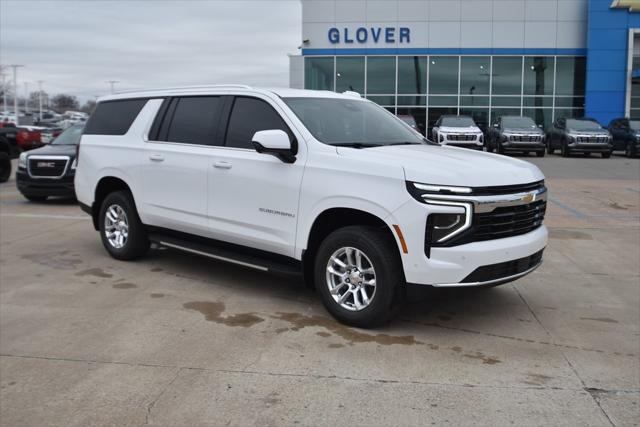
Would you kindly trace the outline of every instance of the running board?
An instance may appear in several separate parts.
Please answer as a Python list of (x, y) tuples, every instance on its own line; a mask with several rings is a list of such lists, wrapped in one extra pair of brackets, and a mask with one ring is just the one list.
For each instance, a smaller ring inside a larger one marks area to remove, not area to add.
[[(218, 247), (214, 242), (210, 243), (192, 241), (188, 239), (162, 234), (149, 234), (149, 240), (153, 243), (155, 243), (162, 247), (170, 248), (232, 264), (260, 271), (283, 275), (296, 275), (301, 274), (301, 263), (293, 259), (289, 262), (270, 260), (267, 256), (262, 257), (258, 254), (253, 254), (243, 253), (242, 247), (224, 248)], [(248, 251), (257, 252), (249, 249)]]

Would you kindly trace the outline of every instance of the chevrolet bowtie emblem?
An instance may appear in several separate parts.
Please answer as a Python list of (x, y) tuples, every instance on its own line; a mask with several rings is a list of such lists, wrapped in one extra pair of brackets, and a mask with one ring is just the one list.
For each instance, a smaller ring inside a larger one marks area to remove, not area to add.
[(523, 196), (521, 200), (527, 203), (530, 203), (536, 200), (536, 194), (534, 193), (530, 193)]

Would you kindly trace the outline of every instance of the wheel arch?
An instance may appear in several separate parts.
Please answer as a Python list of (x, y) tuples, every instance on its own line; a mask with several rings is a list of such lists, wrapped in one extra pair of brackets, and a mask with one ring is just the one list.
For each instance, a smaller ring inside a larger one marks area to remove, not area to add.
[(113, 176), (104, 176), (97, 183), (94, 194), (94, 200), (91, 208), (91, 212), (94, 228), (99, 231), (99, 226), (98, 221), (100, 209), (102, 203), (108, 194), (118, 191), (126, 191), (130, 193), (135, 203), (135, 199), (129, 185), (122, 178)]
[(302, 262), (305, 281), (308, 285), (313, 284), (313, 273), (315, 256), (322, 241), (331, 233), (343, 227), (358, 225), (367, 226), (377, 228), (384, 232), (394, 243), (395, 249), (399, 258), (401, 257), (400, 251), (396, 237), (390, 226), (380, 217), (372, 213), (360, 209), (347, 207), (333, 207), (324, 210), (316, 217), (310, 228), (306, 243), (306, 247), (302, 254)]

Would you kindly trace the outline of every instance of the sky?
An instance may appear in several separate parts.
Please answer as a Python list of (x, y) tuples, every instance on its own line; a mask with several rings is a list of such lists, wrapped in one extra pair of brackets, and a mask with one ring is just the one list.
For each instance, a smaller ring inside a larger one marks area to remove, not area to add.
[(50, 94), (65, 93), (77, 96), (81, 102), (109, 93), (108, 80), (117, 80), (115, 91), (183, 85), (238, 83), (260, 86), (288, 86), (288, 54), (299, 54), (301, 27), (301, 5), (299, 0), (257, 0), (249, 1), (227, 0), (174, 1), (170, 0), (52, 1), (0, 0), (0, 65), (23, 64), (18, 70), (19, 94), (24, 94), (24, 81), (29, 82), (29, 92), (37, 89), (37, 80), (44, 80), (43, 89)]

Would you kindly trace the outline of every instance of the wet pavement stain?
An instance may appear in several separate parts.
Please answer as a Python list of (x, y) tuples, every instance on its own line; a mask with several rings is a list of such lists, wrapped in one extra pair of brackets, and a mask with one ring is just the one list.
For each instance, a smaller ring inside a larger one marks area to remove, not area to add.
[(317, 332), (316, 335), (323, 337), (330, 337), (331, 335), (330, 333), (324, 332)]
[(151, 293), (150, 296), (152, 298), (161, 298), (165, 296), (165, 294), (161, 293)]
[(64, 270), (75, 269), (78, 265), (82, 263), (82, 259), (76, 258), (78, 256), (68, 251), (58, 251), (54, 252), (51, 252), (35, 254), (30, 254), (22, 255), (22, 258), (43, 266), (60, 270)]
[(123, 283), (117, 283), (112, 285), (113, 288), (116, 289), (130, 289), (137, 288), (137, 286), (135, 284), (126, 282), (121, 282)]
[(334, 349), (346, 347), (342, 344), (334, 343), (328, 345), (328, 348)]
[(550, 380), (554, 378), (546, 375), (533, 373), (527, 373), (528, 380), (524, 382), (526, 383), (536, 385), (541, 385), (545, 384)]
[(617, 210), (628, 210), (628, 208), (620, 205), (616, 202), (611, 201), (608, 205), (610, 207)]
[(289, 328), (292, 331), (297, 331), (306, 327), (317, 327), (324, 328), (346, 340), (350, 346), (359, 343), (376, 343), (382, 345), (422, 345), (422, 342), (416, 340), (414, 336), (394, 336), (386, 334), (369, 334), (343, 325), (332, 319), (323, 316), (313, 315), (309, 316), (297, 313), (290, 313), (280, 312), (273, 316), (274, 319), (282, 320), (288, 322), (293, 326)]
[(154, 272), (160, 272), (164, 270), (161, 268), (155, 267), (157, 268), (153, 268), (149, 271)]
[(485, 364), (493, 365), (501, 362), (502, 361), (496, 358), (487, 356), (480, 352), (474, 352), (476, 353), (471, 353), (463, 354), (463, 356), (468, 358), (482, 360), (482, 363)]
[(264, 319), (252, 313), (242, 313), (229, 316), (221, 316), (225, 309), (224, 303), (220, 302), (208, 302), (189, 302), (182, 305), (185, 309), (197, 311), (204, 315), (206, 320), (233, 327), (238, 326), (245, 327), (249, 327), (264, 321)]
[(586, 317), (580, 317), (580, 320), (589, 320), (607, 323), (619, 323), (619, 322), (613, 319), (605, 317), (598, 318)]
[(109, 278), (113, 277), (113, 275), (109, 273), (104, 272), (102, 269), (98, 268), (91, 268), (84, 270), (80, 271), (75, 274), (77, 276), (92, 276), (102, 278)]
[(590, 234), (583, 232), (574, 230), (556, 229), (551, 229), (549, 233), (549, 238), (554, 239), (565, 239), (570, 240), (568, 239), (585, 240), (593, 240), (593, 238)]

